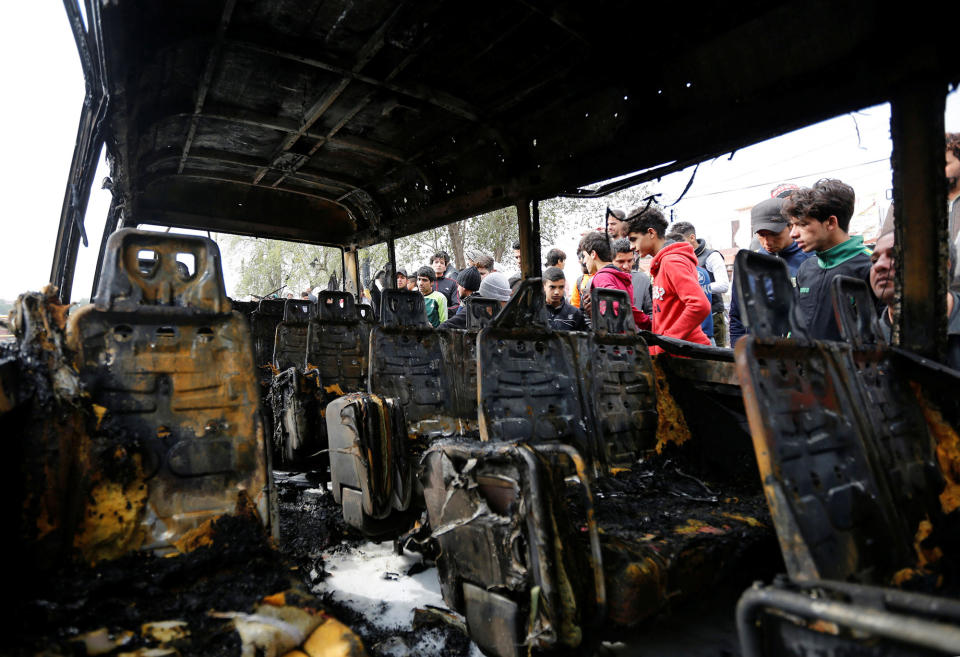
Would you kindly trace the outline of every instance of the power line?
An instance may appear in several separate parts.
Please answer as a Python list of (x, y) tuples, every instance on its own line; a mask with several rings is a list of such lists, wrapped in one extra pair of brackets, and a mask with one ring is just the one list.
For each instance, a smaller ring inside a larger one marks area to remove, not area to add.
[(804, 174), (746, 186), (713, 192), (709, 192), (697, 195), (687, 196), (685, 200), (700, 198), (724, 194), (739, 191), (745, 191), (751, 189), (773, 185), (780, 183), (833, 173), (875, 164), (882, 162), (890, 163), (888, 157), (876, 160), (870, 161), (853, 165)]

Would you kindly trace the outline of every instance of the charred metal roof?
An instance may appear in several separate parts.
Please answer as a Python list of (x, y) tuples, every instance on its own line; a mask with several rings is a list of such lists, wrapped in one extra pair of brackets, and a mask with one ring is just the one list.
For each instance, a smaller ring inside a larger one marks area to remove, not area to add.
[(823, 2), (639, 3), (628, 0), (492, 0), (476, 3), (430, 0), (123, 1), (102, 3), (100, 14), (109, 108), (106, 141), (114, 163), (114, 183), (127, 225), (150, 223), (346, 245), (366, 245), (532, 198), (546, 198), (581, 185), (670, 162), (677, 168), (833, 115), (889, 99), (899, 88), (918, 80), (957, 80), (956, 43), (940, 10), (915, 3), (891, 7), (855, 0)]

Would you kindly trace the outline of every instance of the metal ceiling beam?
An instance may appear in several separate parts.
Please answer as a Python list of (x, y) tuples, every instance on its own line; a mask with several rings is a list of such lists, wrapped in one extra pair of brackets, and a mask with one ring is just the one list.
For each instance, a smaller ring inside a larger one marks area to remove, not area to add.
[[(159, 180), (168, 178), (206, 180), (236, 184), (248, 187), (263, 188), (250, 182), (249, 178), (232, 176), (228, 174), (216, 174), (186, 169), (182, 172), (175, 175), (171, 173), (157, 173), (144, 177), (144, 191)], [(280, 191), (322, 200), (337, 205), (341, 205), (336, 196), (328, 196), (319, 192), (313, 193), (289, 187), (282, 187)], [(304, 179), (298, 181), (311, 184)]]
[(207, 59), (204, 71), (197, 93), (193, 115), (184, 144), (177, 173), (182, 172), (191, 148), (196, 132), (205, 100), (224, 44), (226, 31), (236, 4), (236, 0), (226, 0), (216, 34)]
[[(254, 184), (259, 184), (270, 169), (277, 167), (281, 159), (300, 138), (306, 134), (329, 109), (349, 86), (351, 79), (344, 76), (340, 81), (326, 90), (305, 113), (302, 122), (296, 131), (288, 135), (273, 156), (269, 165), (261, 168), (257, 173), (254, 179)], [(359, 51), (356, 61), (351, 69), (353, 73), (359, 73), (382, 48), (384, 44), (386, 31), (393, 23), (400, 11), (403, 3), (399, 3), (387, 20), (382, 22), (378, 28)], [(328, 135), (310, 149), (311, 155), (332, 135)], [(297, 168), (303, 164), (303, 160), (299, 161)], [(277, 186), (278, 181), (271, 186)]]
[[(212, 149), (193, 149), (187, 160), (219, 163), (253, 169), (259, 169), (263, 162), (258, 158), (219, 151)], [(341, 194), (346, 190), (355, 190), (358, 186), (356, 182), (308, 172), (299, 171), (296, 175), (290, 176), (295, 180), (319, 184), (331, 190)], [(175, 158), (179, 159), (178, 155), (164, 155), (141, 163), (144, 170), (154, 173), (160, 173), (159, 168), (166, 163)]]
[(330, 72), (340, 76), (422, 101), (473, 122), (481, 121), (479, 111), (467, 102), (443, 91), (437, 90), (418, 84), (407, 87), (385, 80), (381, 80), (317, 59), (245, 41), (230, 41), (231, 45), (274, 57), (285, 59)]
[[(355, 136), (346, 136), (331, 138), (324, 134), (309, 131), (304, 133), (307, 138), (318, 140), (324, 140), (334, 146), (349, 151), (365, 153), (400, 162), (406, 162), (405, 155), (389, 145)], [(262, 115), (256, 115), (246, 111), (244, 116), (219, 112), (205, 112), (198, 115), (202, 119), (216, 120), (289, 133), (295, 133), (298, 129), (293, 122)]]

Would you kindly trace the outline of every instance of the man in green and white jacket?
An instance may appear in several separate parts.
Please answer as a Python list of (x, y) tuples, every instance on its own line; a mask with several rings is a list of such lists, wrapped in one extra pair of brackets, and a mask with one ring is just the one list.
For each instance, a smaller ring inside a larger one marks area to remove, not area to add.
[(797, 272), (796, 281), (799, 307), (811, 338), (825, 340), (842, 340), (833, 311), (831, 284), (835, 276), (844, 275), (864, 280), (869, 284), (870, 260), (871, 251), (863, 245), (862, 236), (851, 237), (847, 232), (854, 208), (855, 194), (853, 188), (836, 179), (822, 179), (810, 187), (794, 191), (783, 204), (782, 213), (790, 224), (790, 235), (804, 252), (815, 252), (816, 256), (803, 262)]

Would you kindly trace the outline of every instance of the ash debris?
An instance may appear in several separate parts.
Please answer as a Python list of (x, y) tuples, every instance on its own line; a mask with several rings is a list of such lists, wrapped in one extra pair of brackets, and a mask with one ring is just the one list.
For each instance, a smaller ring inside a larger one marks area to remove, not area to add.
[[(347, 558), (364, 559), (363, 551), (358, 549), (369, 540), (348, 526), (343, 519), (342, 510), (314, 473), (296, 474), (275, 472), (280, 521), (280, 550), (295, 568), (302, 581), (316, 592), (330, 575), (323, 552)], [(379, 621), (388, 607), (385, 601), (360, 608), (340, 599), (335, 591), (328, 590), (317, 593), (323, 607), (360, 636), (370, 657), (425, 657), (429, 655), (459, 657), (470, 656), (472, 643), (463, 631), (437, 620), (438, 615), (418, 614), (413, 623), (405, 627), (384, 627)], [(426, 576), (437, 577), (432, 562), (424, 560), (401, 572), (383, 572), (384, 579), (397, 580), (412, 576), (430, 569)]]

